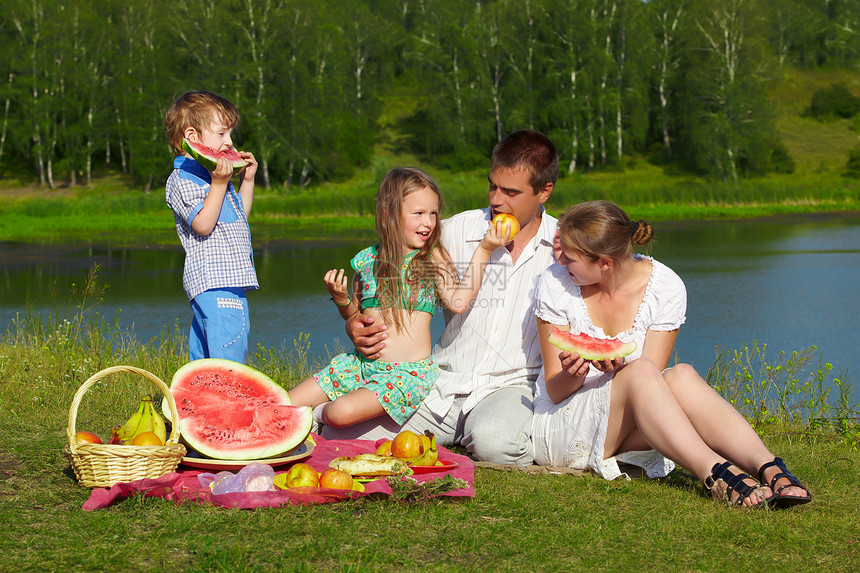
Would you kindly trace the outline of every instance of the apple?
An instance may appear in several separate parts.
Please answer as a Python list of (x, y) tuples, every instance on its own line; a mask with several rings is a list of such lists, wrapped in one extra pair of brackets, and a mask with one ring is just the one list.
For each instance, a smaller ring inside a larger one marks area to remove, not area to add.
[(83, 443), (102, 444), (102, 440), (98, 436), (91, 432), (87, 431), (80, 431), (75, 434), (75, 443)]
[(320, 476), (313, 467), (305, 463), (297, 463), (288, 470), (286, 477), (286, 484), (287, 488), (302, 487), (319, 487), (320, 483)]
[(408, 430), (403, 430), (392, 440), (391, 449), (391, 455), (398, 458), (405, 459), (415, 458), (423, 453), (424, 449), (421, 437), (413, 432)]
[(353, 479), (350, 474), (334, 468), (328, 468), (319, 475), (319, 486), (326, 488), (351, 490), (353, 487)]
[(386, 456), (392, 456), (391, 452), (392, 440), (386, 440), (379, 446), (376, 452), (377, 455)]
[(520, 230), (520, 225), (517, 219), (513, 215), (506, 213), (499, 213), (493, 218), (492, 223), (494, 227), (499, 221), (504, 225), (509, 225), (510, 229), (510, 239), (513, 240)]

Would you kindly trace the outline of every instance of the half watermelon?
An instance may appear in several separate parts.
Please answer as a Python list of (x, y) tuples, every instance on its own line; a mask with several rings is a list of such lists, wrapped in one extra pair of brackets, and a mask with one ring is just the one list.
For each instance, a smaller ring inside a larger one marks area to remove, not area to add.
[(596, 338), (584, 333), (575, 334), (571, 332), (561, 330), (553, 325), (548, 338), (549, 342), (564, 351), (568, 351), (587, 360), (601, 360), (618, 358), (626, 356), (635, 351), (637, 346), (634, 341), (625, 343), (616, 338), (604, 339)]
[(287, 391), (259, 371), (240, 363), (221, 359), (202, 359), (188, 363), (176, 372), (169, 388), (176, 402), (181, 437), (188, 447), (205, 457), (227, 460), (252, 460), (276, 457), (291, 451), (303, 443), (309, 434), (313, 423), (311, 407), (292, 407)]
[(197, 142), (192, 142), (187, 139), (183, 139), (182, 148), (193, 158), (206, 168), (210, 172), (214, 170), (219, 159), (223, 157), (230, 161), (232, 165), (234, 175), (238, 173), (248, 165), (232, 147), (225, 151), (218, 151)]

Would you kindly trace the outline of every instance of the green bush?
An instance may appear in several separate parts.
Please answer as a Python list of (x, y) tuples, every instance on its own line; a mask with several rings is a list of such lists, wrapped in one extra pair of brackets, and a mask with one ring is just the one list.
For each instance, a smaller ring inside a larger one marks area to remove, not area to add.
[(825, 119), (838, 117), (847, 119), (856, 116), (860, 110), (860, 97), (854, 96), (848, 88), (843, 84), (833, 84), (831, 86), (817, 90), (813, 95), (810, 108), (810, 114), (814, 117), (820, 119)]
[(777, 142), (772, 151), (770, 159), (770, 170), (776, 173), (785, 174), (790, 174), (795, 172), (795, 162), (784, 143), (780, 142)]

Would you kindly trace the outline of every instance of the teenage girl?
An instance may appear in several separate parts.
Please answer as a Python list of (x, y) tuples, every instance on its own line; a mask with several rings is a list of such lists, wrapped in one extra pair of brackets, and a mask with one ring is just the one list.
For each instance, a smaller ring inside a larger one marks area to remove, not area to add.
[(334, 427), (348, 426), (385, 414), (401, 425), (413, 414), (435, 382), (439, 370), (432, 356), (431, 320), (437, 301), (454, 313), (463, 313), (473, 304), (479, 291), (485, 268), (492, 252), (510, 242), (510, 226), (491, 224), (460, 279), (440, 239), (439, 215), (441, 196), (437, 185), (425, 172), (412, 168), (395, 168), (385, 176), (376, 195), (376, 226), (379, 243), (358, 253), (350, 262), (354, 270), (353, 297), (349, 298), (343, 269), (329, 270), (323, 280), (344, 320), (360, 311), (394, 327), (389, 329), (385, 347), (377, 360), (367, 360), (358, 352), (336, 355), (326, 367), (290, 390), (293, 405), (314, 406), (314, 421)]
[[(557, 262), (540, 276), (536, 293), (536, 309), (543, 364), (535, 389), (533, 432), (536, 463), (590, 469), (610, 480), (620, 475), (618, 461), (639, 465), (650, 477), (666, 475), (676, 462), (700, 478), (713, 493), (735, 505), (760, 506), (764, 501), (780, 507), (809, 502), (812, 495), (767, 448), (745, 419), (689, 366), (682, 364), (666, 369), (679, 328), (685, 319), (686, 291), (683, 282), (672, 270), (650, 257), (633, 254), (633, 244), (646, 245), (653, 236), (653, 227), (644, 221), (632, 222), (623, 210), (603, 200), (574, 205), (560, 219), (556, 252)], [(625, 359), (590, 361), (558, 349), (547, 341), (552, 326), (601, 338), (617, 337), (625, 342), (636, 341), (637, 350)], [(739, 469), (758, 474), (758, 481)]]

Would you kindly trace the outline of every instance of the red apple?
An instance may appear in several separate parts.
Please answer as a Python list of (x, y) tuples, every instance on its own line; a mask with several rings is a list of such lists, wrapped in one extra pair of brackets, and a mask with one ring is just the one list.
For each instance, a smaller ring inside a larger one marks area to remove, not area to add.
[(334, 468), (328, 468), (320, 474), (319, 481), (320, 487), (338, 489), (351, 490), (353, 487), (353, 479), (350, 474)]
[(286, 475), (286, 484), (287, 488), (302, 487), (319, 487), (320, 476), (313, 467), (305, 463), (298, 463), (290, 467)]
[(101, 440), (98, 436), (91, 432), (87, 431), (80, 431), (75, 434), (75, 443), (83, 443), (102, 444)]
[(520, 224), (516, 218), (512, 215), (507, 213), (499, 213), (493, 218), (492, 223), (495, 227), (498, 222), (500, 222), (504, 225), (510, 225), (510, 239), (513, 240), (520, 230)]
[(379, 446), (376, 452), (377, 455), (386, 456), (392, 456), (391, 452), (392, 440), (386, 440)]
[(414, 458), (422, 454), (424, 450), (423, 444), (420, 436), (408, 430), (403, 430), (394, 437), (391, 446), (391, 455), (401, 459), (409, 459)]

